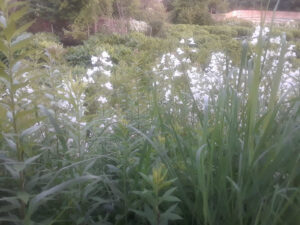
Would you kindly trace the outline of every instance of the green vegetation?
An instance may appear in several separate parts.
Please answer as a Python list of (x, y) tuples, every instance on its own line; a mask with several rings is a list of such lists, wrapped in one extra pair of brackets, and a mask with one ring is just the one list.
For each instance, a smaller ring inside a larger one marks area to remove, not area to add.
[[(22, 23), (29, 9), (24, 2), (0, 0), (0, 211), (0, 225), (90, 225), (94, 224), (113, 225), (177, 225), (233, 225), (283, 225), (298, 224), (300, 209), (300, 135), (300, 108), (299, 51), (299, 31), (291, 29), (272, 29), (269, 35), (264, 34), (265, 30), (243, 25), (236, 26), (166, 25), (160, 37), (150, 37), (140, 33), (118, 34), (96, 34), (78, 46), (64, 47), (55, 35), (43, 33), (33, 35), (26, 33), (32, 22)], [(249, 38), (256, 31), (258, 36)]]

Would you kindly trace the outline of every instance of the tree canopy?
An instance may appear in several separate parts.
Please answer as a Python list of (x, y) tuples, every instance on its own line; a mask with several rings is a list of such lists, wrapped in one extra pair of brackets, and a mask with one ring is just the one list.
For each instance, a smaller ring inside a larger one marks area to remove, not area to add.
[(35, 16), (45, 18), (49, 20), (58, 20), (56, 19), (70, 20), (74, 19), (78, 14), (85, 4), (87, 4), (88, 0), (30, 0), (31, 8)]

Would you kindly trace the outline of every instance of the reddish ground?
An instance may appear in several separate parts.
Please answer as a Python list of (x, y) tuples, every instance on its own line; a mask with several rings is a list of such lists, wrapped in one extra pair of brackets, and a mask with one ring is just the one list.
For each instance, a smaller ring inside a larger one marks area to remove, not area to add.
[[(268, 23), (272, 21), (273, 11), (262, 11), (264, 12), (257, 10), (236, 10), (231, 12), (223, 14), (216, 14), (212, 15), (215, 20), (220, 21), (230, 19), (241, 19), (250, 21), (254, 23), (260, 22), (262, 14), (266, 16), (266, 22)], [(277, 11), (275, 14), (274, 19), (274, 23), (280, 24), (281, 23), (286, 23), (298, 21), (300, 22), (300, 12), (295, 12)]]

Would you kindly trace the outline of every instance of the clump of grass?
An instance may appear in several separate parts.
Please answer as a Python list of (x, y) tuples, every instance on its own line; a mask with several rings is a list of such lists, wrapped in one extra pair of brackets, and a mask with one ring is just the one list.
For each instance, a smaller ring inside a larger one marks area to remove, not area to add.
[[(183, 120), (178, 130), (178, 117), (164, 111), (162, 107), (157, 107), (158, 114), (162, 118), (158, 122), (159, 132), (164, 135), (166, 142), (157, 151), (163, 151), (161, 159), (167, 166), (173, 177), (177, 179), (178, 195), (182, 201), (181, 207), (185, 224), (205, 224), (209, 225), (218, 224), (291, 224), (297, 220), (299, 211), (299, 152), (300, 133), (299, 118), (299, 96), (288, 99), (278, 93), (284, 62), (286, 47), (285, 35), (281, 39), (281, 51), (274, 77), (267, 86), (271, 88), (266, 111), (259, 92), (261, 80), (264, 75), (262, 68), (264, 66), (261, 57), (266, 49), (261, 32), (252, 63), (246, 63), (247, 47), (245, 43), (242, 55), (240, 73), (236, 76), (230, 76), (229, 72), (223, 86), (220, 90), (216, 102), (213, 95), (207, 107), (202, 110), (196, 110), (198, 119), (196, 123), (190, 123), (190, 114), (178, 116)], [(236, 77), (240, 80), (246, 80), (242, 95), (234, 84), (238, 84)]]

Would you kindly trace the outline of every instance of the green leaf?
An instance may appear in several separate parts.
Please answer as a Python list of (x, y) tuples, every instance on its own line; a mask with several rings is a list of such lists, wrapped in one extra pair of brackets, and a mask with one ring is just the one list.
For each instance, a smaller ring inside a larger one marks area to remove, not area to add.
[(132, 208), (131, 212), (132, 211), (137, 214), (137, 215), (146, 219), (149, 221), (151, 225), (156, 225), (155, 221), (156, 217), (154, 211), (147, 205), (144, 206), (144, 211), (137, 210), (133, 210)]
[(11, 150), (16, 151), (17, 150), (16, 147), (16, 143), (12, 140), (8, 138), (5, 137), (5, 139), (8, 145)]
[[(8, 56), (8, 47), (4, 41), (5, 40), (0, 40), (0, 50), (7, 58)], [(2, 65), (1, 66), (2, 68)]]
[(33, 126), (25, 130), (21, 133), (21, 137), (29, 136), (30, 135), (34, 133), (39, 130), (42, 126), (43, 125), (33, 125)]
[(26, 6), (24, 7), (23, 7), (19, 9), (10, 15), (9, 20), (14, 20), (12, 21), (18, 22), (18, 20), (27, 14), (29, 10), (29, 8), (30, 7)]
[(177, 214), (173, 213), (173, 212), (177, 206), (177, 204), (176, 204), (174, 205), (173, 205), (165, 212), (161, 214), (161, 218), (168, 221), (170, 220), (174, 221), (172, 220), (180, 220), (183, 218)]
[(7, 25), (6, 18), (4, 16), (0, 15), (0, 26), (5, 29)]
[(172, 188), (171, 188), (164, 193), (163, 197), (166, 196), (168, 196), (172, 194), (172, 193), (178, 188), (174, 187)]
[(25, 204), (27, 204), (30, 197), (29, 193), (25, 192), (18, 192), (17, 195), (18, 198), (22, 200)]
[(9, 2), (11, 3), (7, 5), (9, 6), (7, 7), (9, 10), (14, 8), (21, 7), (26, 5), (26, 2), (22, 1), (19, 1), (15, 2)]
[(41, 156), (41, 154), (40, 154), (38, 155), (37, 155), (33, 157), (26, 159), (24, 163), (26, 167), (27, 166), (29, 165)]
[(4, 164), (4, 165), (6, 169), (14, 179), (19, 179), (19, 173), (11, 166), (7, 164)]
[(23, 120), (30, 115), (34, 114), (36, 111), (35, 109), (29, 109), (31, 110), (26, 110), (20, 111), (16, 113), (16, 118), (17, 120), (21, 120), (21, 121)]
[(145, 205), (144, 210), (145, 215), (148, 220), (149, 221), (151, 225), (156, 225), (156, 221), (154, 220), (156, 220), (156, 216), (155, 215), (154, 210), (153, 210), (147, 205)]
[(67, 143), (64, 137), (63, 131), (62, 131), (57, 123), (57, 122), (53, 116), (48, 109), (41, 105), (39, 107), (42, 112), (49, 118), (50, 122), (53, 126), (56, 132), (56, 134), (61, 144), (65, 151), (67, 151), (68, 150)]
[(0, 222), (5, 222), (3, 221), (8, 222), (14, 222), (16, 224), (21, 224), (20, 220), (18, 218), (11, 216), (7, 216), (9, 217), (0, 217)]
[(232, 185), (237, 192), (240, 192), (240, 188), (239, 188), (238, 184), (229, 177), (227, 176), (226, 178)]
[(16, 31), (16, 25), (14, 21), (10, 21), (7, 25), (6, 29), (4, 29), (3, 33), (5, 37), (8, 42), (12, 42), (11, 41), (13, 38), (13, 36)]
[(22, 34), (16, 38), (17, 39), (13, 41), (11, 48), (13, 52), (16, 52), (22, 49), (27, 47), (27, 46), (30, 42), (31, 41), (31, 37), (32, 35), (28, 33), (23, 33), (25, 34)]
[(49, 189), (44, 191), (37, 195), (33, 198), (32, 199), (29, 204), (29, 214), (31, 214), (35, 212), (35, 211), (38, 207), (40, 205), (45, 201), (47, 197), (55, 195), (62, 191), (64, 189), (73, 185), (92, 180), (98, 179), (98, 177), (97, 176), (87, 175), (88, 176), (84, 176), (80, 177), (64, 182)]
[(29, 83), (28, 81), (26, 82), (14, 84), (12, 85), (11, 90), (14, 94), (17, 90), (27, 86)]
[(8, 206), (4, 206), (0, 207), (0, 213), (4, 213), (20, 208), (16, 205), (6, 205)]
[(2, 68), (4, 70), (8, 69), (7, 68), (7, 67), (0, 59), (0, 70)]
[(20, 61), (17, 61), (17, 62), (13, 64), (12, 69), (12, 73), (15, 73), (21, 69), (23, 65), (22, 61), (18, 60)]
[(175, 196), (169, 195), (171, 196), (165, 196), (161, 197), (161, 199), (160, 203), (165, 202), (180, 202), (181, 200)]
[(2, 80), (8, 87), (9, 85), (9, 77), (5, 70), (3, 70), (0, 66), (0, 80)]
[(12, 165), (13, 169), (19, 173), (25, 169), (25, 167), (26, 167), (24, 162), (16, 162), (16, 163)]
[(151, 185), (153, 184), (153, 182), (150, 176), (146, 176), (146, 175), (140, 172), (141, 173), (139, 173), (146, 182)]
[(12, 38), (10, 40), (16, 37), (29, 29), (35, 21), (31, 21), (23, 25), (17, 29), (16, 29), (14, 33), (13, 31)]

